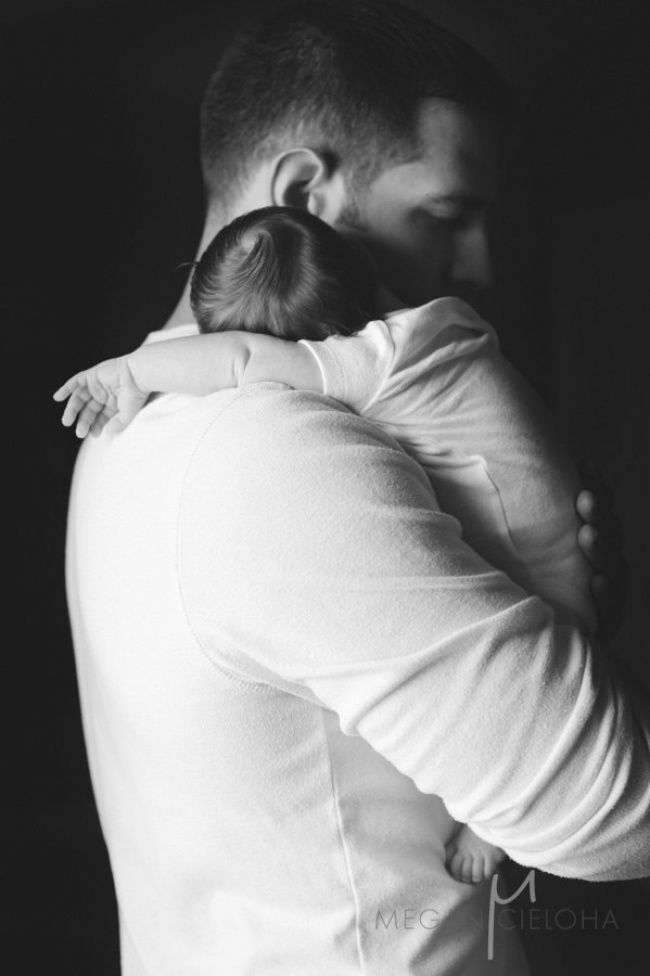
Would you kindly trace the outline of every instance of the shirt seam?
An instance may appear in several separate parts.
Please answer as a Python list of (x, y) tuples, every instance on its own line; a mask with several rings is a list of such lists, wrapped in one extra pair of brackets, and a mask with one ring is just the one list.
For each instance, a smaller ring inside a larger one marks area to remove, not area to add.
[(360, 913), (359, 899), (350, 860), (349, 853), (342, 822), (338, 796), (334, 774), (328, 733), (325, 723), (323, 709), (319, 713), (326, 748), (329, 773), (332, 796), (336, 817), (340, 843), (346, 867), (351, 892), (354, 900), (355, 910), (355, 934), (359, 971), (360, 976), (368, 976), (364, 960), (364, 955), (362, 947), (359, 921)]

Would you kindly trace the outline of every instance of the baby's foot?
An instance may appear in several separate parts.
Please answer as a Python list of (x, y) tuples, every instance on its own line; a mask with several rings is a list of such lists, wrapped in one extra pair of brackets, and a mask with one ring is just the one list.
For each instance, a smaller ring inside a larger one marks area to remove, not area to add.
[(494, 873), (498, 865), (505, 855), (502, 850), (482, 840), (466, 825), (462, 825), (456, 835), (446, 846), (446, 866), (449, 872), (456, 880), (467, 883), (479, 883), (491, 877)]

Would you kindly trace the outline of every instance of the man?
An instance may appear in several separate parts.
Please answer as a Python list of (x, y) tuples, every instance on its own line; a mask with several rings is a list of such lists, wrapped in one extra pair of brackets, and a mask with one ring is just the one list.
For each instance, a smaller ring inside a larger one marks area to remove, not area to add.
[[(444, 847), (452, 828), (449, 812), (521, 862), (560, 874), (599, 880), (650, 874), (650, 706), (608, 672), (596, 649), (463, 545), (457, 524), (440, 512), (423, 471), (390, 438), (334, 401), (273, 383), (196, 399), (172, 395), (154, 399), (122, 435), (84, 445), (75, 474), (69, 519), (68, 588), (85, 733), (95, 794), (116, 884), (124, 976), (383, 974), (525, 974), (528, 970), (515, 932), (496, 928), (493, 961), (486, 960), (489, 886), (457, 884), (444, 869)], [(302, 206), (331, 223), (354, 223), (377, 257), (386, 286), (408, 304), (482, 285), (490, 278), (484, 222), (496, 165), (495, 123), (505, 95), (489, 68), (464, 45), (405, 8), (318, 4), (292, 9), (228, 48), (203, 106), (203, 158), (209, 205), (202, 247), (224, 220), (264, 203)], [(161, 338), (194, 330), (184, 298)]]

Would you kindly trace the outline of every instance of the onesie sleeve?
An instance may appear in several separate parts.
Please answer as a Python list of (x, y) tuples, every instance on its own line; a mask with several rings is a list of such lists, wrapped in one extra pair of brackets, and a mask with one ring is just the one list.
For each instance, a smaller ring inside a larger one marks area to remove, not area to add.
[(372, 320), (359, 333), (349, 336), (333, 335), (322, 341), (298, 340), (308, 348), (318, 363), (323, 383), (323, 392), (328, 396), (343, 402), (356, 412), (364, 412), (374, 400), (392, 366), (395, 350), (390, 331), (383, 320)]
[(322, 341), (299, 340), (316, 358), (321, 374), (325, 394), (341, 401), (358, 413), (369, 413), (375, 406), (396, 395), (406, 392), (411, 385), (436, 366), (454, 359), (476, 355), (488, 345), (498, 347), (496, 333), (468, 304), (457, 298), (445, 297), (414, 309), (410, 309), (388, 316), (386, 320), (373, 320), (353, 336), (331, 336)]
[(650, 875), (650, 707), (647, 699), (624, 683), (578, 629), (558, 623), (551, 609), (497, 572), (463, 543), (457, 521), (441, 513), (423, 470), (376, 426), (319, 395), (261, 384), (249, 388), (207, 429), (187, 471), (178, 518), (178, 572), (186, 613), (203, 653), (217, 665), (243, 677), (274, 684), (336, 713), (343, 733), (362, 737), (425, 793), (441, 795), (452, 815), (523, 864), (565, 876), (601, 881)]
[[(380, 408), (385, 401), (406, 395), (427, 376), (428, 396), (431, 400), (453, 380), (454, 372), (435, 368), (460, 362), (464, 364), (487, 352), (498, 350), (498, 337), (493, 327), (481, 318), (469, 304), (455, 297), (443, 297), (416, 308), (403, 310), (387, 317), (386, 326), (390, 334), (394, 350), (390, 368), (385, 371), (375, 397), (375, 404)], [(408, 403), (408, 410), (413, 410), (413, 403)], [(394, 407), (399, 412), (400, 403)]]

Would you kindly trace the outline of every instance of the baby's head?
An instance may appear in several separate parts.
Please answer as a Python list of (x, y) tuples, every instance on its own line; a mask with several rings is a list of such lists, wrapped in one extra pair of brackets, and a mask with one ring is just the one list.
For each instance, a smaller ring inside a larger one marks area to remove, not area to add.
[(219, 231), (197, 263), (191, 282), (191, 305), (202, 332), (241, 330), (271, 334), (286, 339), (323, 339), (332, 334), (350, 335), (378, 314), (379, 280), (371, 258), (356, 240), (340, 233), (310, 213), (292, 207), (265, 207), (240, 216)]

